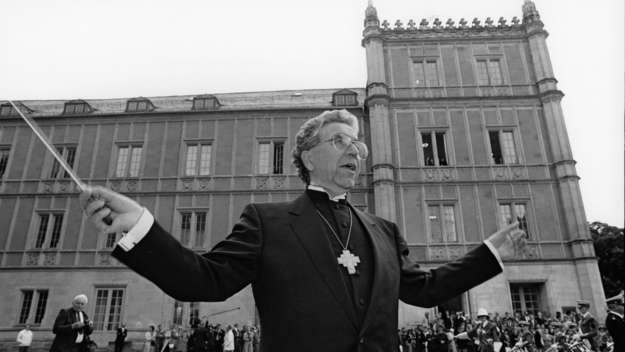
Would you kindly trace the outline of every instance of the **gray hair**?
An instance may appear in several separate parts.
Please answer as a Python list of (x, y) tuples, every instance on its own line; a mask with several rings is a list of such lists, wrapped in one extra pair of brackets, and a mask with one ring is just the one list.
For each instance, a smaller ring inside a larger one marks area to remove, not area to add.
[(298, 171), (298, 175), (306, 185), (310, 184), (310, 176), (309, 171), (305, 166), (301, 157), (302, 152), (306, 151), (311, 149), (320, 143), (319, 132), (323, 126), (333, 122), (343, 123), (348, 125), (355, 129), (357, 136), (359, 129), (358, 118), (343, 108), (342, 110), (331, 110), (325, 111), (319, 115), (307, 120), (300, 128), (296, 135), (296, 144), (292, 151), (292, 162)]
[(82, 294), (79, 294), (74, 297), (72, 302), (82, 301), (84, 305), (88, 303), (88, 299), (86, 295)]

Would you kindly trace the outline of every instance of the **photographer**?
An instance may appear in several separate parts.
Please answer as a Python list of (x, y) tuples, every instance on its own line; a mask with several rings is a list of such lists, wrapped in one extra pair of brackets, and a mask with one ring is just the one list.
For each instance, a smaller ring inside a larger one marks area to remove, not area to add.
[(85, 352), (90, 343), (89, 336), (93, 330), (92, 325), (94, 324), (89, 320), (87, 314), (82, 310), (88, 301), (87, 296), (83, 294), (79, 294), (72, 300), (72, 307), (65, 309), (61, 309), (56, 318), (54, 323), (53, 330), (55, 337), (50, 350), (52, 352)]

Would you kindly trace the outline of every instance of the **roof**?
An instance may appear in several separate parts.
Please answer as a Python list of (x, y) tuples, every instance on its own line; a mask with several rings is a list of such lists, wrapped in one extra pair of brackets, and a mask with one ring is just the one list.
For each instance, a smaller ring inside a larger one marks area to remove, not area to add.
[[(259, 110), (278, 109), (309, 108), (326, 108), (332, 106), (332, 95), (337, 92), (346, 90), (342, 88), (334, 89), (289, 90), (275, 91), (227, 93), (210, 95), (218, 99), (221, 106), (216, 110), (220, 111), (261, 109)], [(194, 97), (205, 98), (207, 94), (168, 96), (154, 97), (144, 97), (151, 101), (156, 108), (155, 112), (191, 112)], [(67, 100), (26, 100), (17, 101), (33, 111), (28, 115), (35, 117), (60, 115), (63, 113), (65, 103), (77, 100), (69, 99)], [(126, 102), (137, 98), (135, 97), (127, 98), (105, 99), (84, 99), (94, 110), (91, 115), (126, 114)], [(358, 95), (358, 101), (361, 105), (365, 97), (365, 88), (348, 88)], [(4, 99), (0, 104), (8, 103)]]

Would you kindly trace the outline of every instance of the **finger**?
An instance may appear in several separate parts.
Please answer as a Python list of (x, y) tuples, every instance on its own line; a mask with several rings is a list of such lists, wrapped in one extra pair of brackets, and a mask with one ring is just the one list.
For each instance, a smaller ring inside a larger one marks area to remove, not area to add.
[(88, 186), (85, 186), (85, 187), (79, 196), (79, 203), (84, 210), (85, 208), (89, 202), (90, 197), (91, 199), (92, 191), (92, 187)]
[(90, 218), (93, 223), (95, 224), (98, 229), (104, 232), (113, 232), (111, 231), (110, 230), (111, 226), (107, 225), (103, 220), (105, 217), (111, 215), (111, 211), (109, 207), (104, 207), (99, 210), (93, 213)]
[(514, 221), (501, 229), (500, 231), (505, 232), (509, 232), (519, 227), (519, 222), (518, 221)]
[(90, 201), (84, 209), (85, 214), (89, 217), (98, 211), (106, 206), (106, 202), (104, 200), (100, 199), (95, 199)]

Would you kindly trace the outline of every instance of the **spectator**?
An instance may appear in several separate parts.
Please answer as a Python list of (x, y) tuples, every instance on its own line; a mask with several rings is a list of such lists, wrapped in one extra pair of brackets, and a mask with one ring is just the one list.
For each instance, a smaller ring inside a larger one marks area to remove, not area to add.
[(234, 333), (232, 327), (228, 324), (224, 338), (223, 347), (223, 351), (226, 352), (233, 352), (235, 349), (235, 340)]
[(31, 330), (30, 329), (30, 325), (26, 324), (24, 328), (18, 332), (16, 340), (18, 342), (18, 346), (19, 352), (28, 352), (29, 349), (31, 345), (33, 338), (33, 334)]
[(89, 341), (88, 336), (93, 332), (92, 323), (83, 309), (88, 302), (87, 296), (83, 294), (76, 295), (72, 302), (72, 307), (65, 309), (61, 309), (56, 318), (53, 327), (53, 332), (55, 336), (50, 349), (51, 352), (82, 352)]

